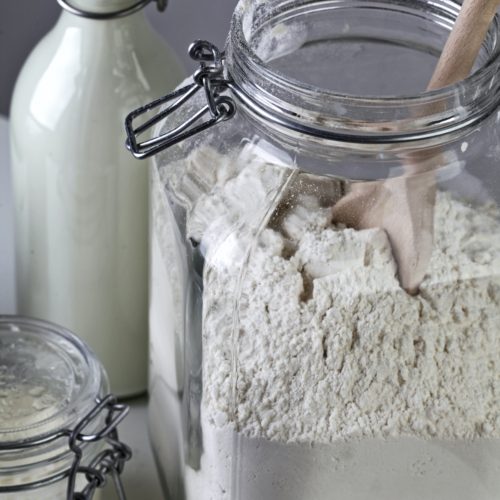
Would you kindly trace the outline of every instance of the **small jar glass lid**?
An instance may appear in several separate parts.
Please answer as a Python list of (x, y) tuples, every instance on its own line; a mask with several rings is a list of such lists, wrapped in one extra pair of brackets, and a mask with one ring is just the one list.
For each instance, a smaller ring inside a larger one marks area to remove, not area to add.
[(0, 316), (0, 443), (20, 440), (24, 441), (55, 432), (60, 429), (71, 428), (94, 406), (97, 398), (108, 392), (108, 382), (100, 363), (86, 345), (64, 328), (45, 322), (13, 316)]

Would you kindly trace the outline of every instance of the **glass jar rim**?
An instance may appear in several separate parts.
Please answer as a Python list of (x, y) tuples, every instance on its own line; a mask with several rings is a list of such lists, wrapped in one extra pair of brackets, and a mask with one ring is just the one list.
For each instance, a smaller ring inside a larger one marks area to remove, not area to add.
[[(296, 131), (326, 139), (370, 143), (396, 143), (429, 139), (469, 127), (483, 119), (496, 108), (500, 99), (500, 86), (497, 75), (500, 68), (500, 22), (497, 15), (489, 32), (486, 40), (491, 50), (487, 61), (474, 73), (460, 82), (437, 90), (427, 91), (412, 95), (380, 96), (368, 96), (352, 95), (321, 88), (290, 78), (271, 68), (252, 47), (248, 35), (255, 17), (260, 17), (256, 24), (291, 15), (294, 10), (300, 15), (305, 15), (318, 9), (347, 9), (369, 4), (371, 9), (382, 9), (388, 5), (409, 14), (416, 14), (429, 3), (424, 0), (413, 0), (412, 6), (388, 0), (359, 0), (355, 2), (347, 0), (280, 0), (251, 2), (240, 0), (233, 15), (230, 34), (227, 43), (227, 68), (231, 81), (230, 87), (244, 108), (256, 117)], [(439, 25), (444, 29), (450, 29), (459, 14), (461, 4), (454, 0), (436, 0), (432, 5), (432, 14), (448, 21)], [(366, 118), (368, 112), (376, 113), (377, 119), (371, 120)], [(337, 113), (340, 106), (343, 111), (342, 116)], [(497, 99), (490, 99), (492, 91)], [(407, 115), (401, 112), (402, 108), (407, 110)]]

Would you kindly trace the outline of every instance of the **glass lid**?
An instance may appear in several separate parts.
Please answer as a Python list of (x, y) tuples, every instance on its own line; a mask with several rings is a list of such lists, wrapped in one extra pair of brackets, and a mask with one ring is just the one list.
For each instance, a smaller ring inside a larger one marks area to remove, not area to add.
[(49, 323), (18, 317), (0, 315), (0, 444), (8, 442), (29, 440), (40, 436), (49, 435), (63, 428), (72, 428), (79, 419), (92, 408), (103, 387), (108, 385), (100, 364), (88, 347), (70, 332), (60, 327)]

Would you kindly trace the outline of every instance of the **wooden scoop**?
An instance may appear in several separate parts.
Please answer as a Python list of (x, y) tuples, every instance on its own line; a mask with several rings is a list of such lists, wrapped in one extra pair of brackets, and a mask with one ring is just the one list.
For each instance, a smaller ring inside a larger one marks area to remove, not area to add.
[[(380, 182), (354, 184), (350, 192), (333, 207), (333, 221), (358, 229), (383, 228), (388, 235), (397, 264), (400, 284), (408, 293), (416, 294), (426, 272), (432, 251), (433, 241), (433, 226), (436, 184), (433, 171), (438, 167), (436, 159), (440, 157), (435, 153), (415, 154), (407, 159), (404, 176)], [(453, 29), (447, 41), (427, 90), (435, 90), (456, 83), (469, 75), (500, 1), (500, 0), (465, 0)]]

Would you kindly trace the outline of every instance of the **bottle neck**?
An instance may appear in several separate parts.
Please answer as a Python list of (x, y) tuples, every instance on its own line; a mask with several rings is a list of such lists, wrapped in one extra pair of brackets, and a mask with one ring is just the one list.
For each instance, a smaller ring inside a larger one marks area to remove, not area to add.
[(72, 5), (83, 10), (87, 10), (91, 12), (99, 13), (110, 12), (116, 10), (127, 8), (138, 2), (135, 0), (71, 0)]

